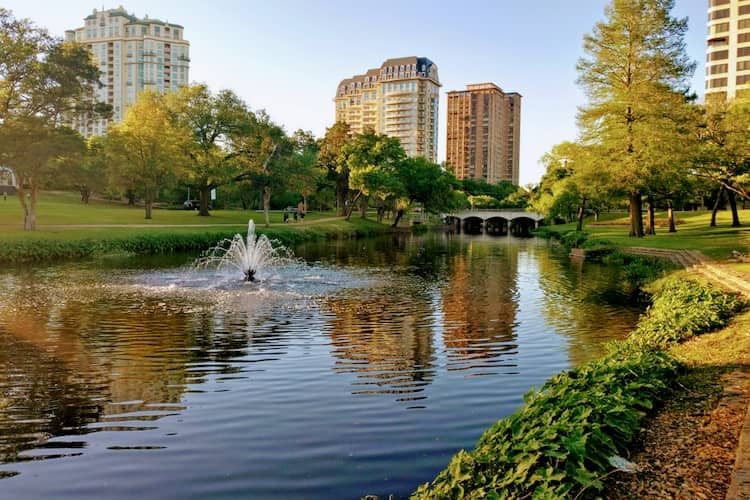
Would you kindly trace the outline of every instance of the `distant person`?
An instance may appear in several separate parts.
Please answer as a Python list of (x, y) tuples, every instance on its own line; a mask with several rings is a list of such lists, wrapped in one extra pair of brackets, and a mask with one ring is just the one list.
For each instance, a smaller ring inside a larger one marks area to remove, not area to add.
[(288, 223), (289, 215), (288, 210), (285, 209), (283, 212), (283, 221), (284, 223)]
[(300, 219), (300, 222), (304, 222), (305, 212), (305, 208), (304, 201), (300, 201), (298, 204), (297, 209)]

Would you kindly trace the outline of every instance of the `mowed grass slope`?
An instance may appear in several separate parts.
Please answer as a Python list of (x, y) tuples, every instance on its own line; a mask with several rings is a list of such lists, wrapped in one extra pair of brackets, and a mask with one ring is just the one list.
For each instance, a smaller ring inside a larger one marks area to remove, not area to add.
[[(252, 210), (213, 210), (210, 217), (200, 217), (195, 210), (180, 210), (154, 209), (152, 220), (145, 220), (143, 206), (129, 206), (125, 204), (95, 200), (91, 200), (88, 205), (82, 203), (77, 193), (55, 192), (42, 192), (39, 198), (37, 208), (37, 225), (44, 229), (51, 225), (148, 225), (152, 226), (167, 225), (212, 225), (227, 224), (243, 226), (252, 218), (259, 226), (264, 220), (263, 213)], [(22, 230), (23, 214), (19, 200), (14, 196), (10, 196), (4, 201), (0, 197), (0, 231), (4, 233)], [(305, 221), (333, 217), (333, 213), (321, 213), (312, 212), (306, 216)], [(279, 212), (271, 212), (271, 223), (282, 223), (282, 213)]]
[[(634, 246), (681, 250), (698, 250), (713, 258), (724, 259), (731, 256), (733, 250), (746, 253), (750, 250), (750, 210), (740, 210), (740, 219), (744, 226), (737, 228), (731, 228), (731, 215), (729, 211), (719, 211), (717, 218), (717, 227), (709, 227), (711, 213), (707, 211), (687, 212), (678, 212), (674, 215), (677, 222), (677, 233), (668, 233), (667, 219), (665, 213), (657, 213), (656, 222), (656, 235), (648, 235), (643, 238), (632, 238), (628, 236), (629, 222), (626, 214), (608, 214), (599, 222), (593, 222), (592, 217), (586, 220), (584, 229), (589, 235), (588, 240), (605, 240), (617, 246), (630, 247)], [(562, 232), (575, 229), (575, 223), (556, 226), (550, 228)]]

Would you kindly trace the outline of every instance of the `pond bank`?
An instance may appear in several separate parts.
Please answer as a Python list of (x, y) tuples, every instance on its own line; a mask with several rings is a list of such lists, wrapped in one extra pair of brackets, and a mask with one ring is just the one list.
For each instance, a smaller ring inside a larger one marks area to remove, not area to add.
[[(650, 309), (627, 340), (613, 344), (611, 353), (598, 360), (552, 378), (541, 389), (526, 396), (524, 405), (515, 414), (499, 421), (484, 434), (473, 451), (458, 453), (432, 483), (423, 485), (414, 494), (414, 498), (433, 498), (437, 497), (470, 498), (488, 496), (512, 498), (528, 496), (550, 498), (577, 496), (585, 498), (609, 490), (610, 483), (602, 482), (615, 471), (610, 458), (629, 455), (656, 407), (670, 401), (684, 376), (692, 370), (685, 360), (673, 353), (672, 348), (687, 339), (723, 327), (745, 304), (738, 296), (718, 289), (702, 279), (680, 272), (653, 285), (654, 300)], [(623, 496), (634, 495), (638, 488), (626, 488)], [(708, 360), (707, 352), (702, 352), (697, 357)]]
[[(187, 251), (202, 251), (239, 232), (244, 234), (247, 226), (204, 226), (174, 225), (159, 227), (121, 226), (93, 227), (79, 226), (57, 230), (38, 231), (26, 233), (13, 233), (0, 236), (0, 264), (21, 264), (69, 260), (92, 257), (112, 253), (154, 254)], [(308, 241), (327, 239), (354, 239), (386, 233), (390, 230), (388, 226), (369, 220), (356, 219), (349, 221), (341, 219), (325, 219), (302, 224), (273, 225), (268, 228), (260, 226), (256, 228), (257, 234), (264, 234), (284, 245), (289, 246)]]

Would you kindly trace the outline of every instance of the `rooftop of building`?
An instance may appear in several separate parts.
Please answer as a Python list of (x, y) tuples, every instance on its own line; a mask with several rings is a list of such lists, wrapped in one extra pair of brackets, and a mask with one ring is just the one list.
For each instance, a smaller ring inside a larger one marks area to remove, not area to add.
[(111, 17), (121, 16), (126, 18), (130, 22), (127, 24), (158, 24), (178, 28), (185, 29), (182, 25), (171, 23), (155, 18), (149, 18), (147, 14), (143, 18), (139, 18), (132, 13), (128, 13), (124, 7), (121, 5), (116, 8), (101, 10), (93, 9), (93, 13), (83, 19), (87, 20), (96, 19), (99, 14), (103, 13), (107, 14)]
[[(430, 71), (438, 67), (428, 57), (408, 56), (406, 57), (394, 58), (386, 59), (379, 68), (368, 69), (364, 74), (356, 75), (352, 77), (344, 79), (339, 83), (338, 87), (346, 86), (352, 83), (372, 83), (380, 80), (380, 75), (385, 75), (394, 73), (397, 71), (389, 71), (390, 68), (407, 68), (414, 67), (417, 74), (403, 78), (430, 78)], [(435, 74), (435, 81), (437, 82), (436, 70), (432, 72)]]
[(501, 93), (506, 96), (515, 96), (522, 97), (520, 93), (516, 92), (506, 92), (500, 87), (494, 83), (490, 82), (485, 82), (483, 83), (467, 84), (466, 89), (462, 90), (455, 90), (447, 92), (448, 95), (463, 94), (468, 94), (474, 91), (489, 90), (495, 90)]

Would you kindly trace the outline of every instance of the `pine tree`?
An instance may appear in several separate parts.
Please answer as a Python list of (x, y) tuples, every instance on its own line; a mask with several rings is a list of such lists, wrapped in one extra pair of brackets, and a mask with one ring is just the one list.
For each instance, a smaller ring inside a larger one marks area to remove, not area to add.
[(683, 107), (689, 99), (689, 80), (696, 66), (687, 56), (684, 38), (687, 30), (687, 19), (677, 19), (671, 16), (674, 0), (614, 0), (605, 9), (606, 20), (596, 24), (592, 33), (584, 37), (584, 56), (578, 63), (579, 83), (585, 90), (589, 103), (578, 111), (583, 141), (600, 145), (602, 166), (610, 171), (610, 177), (623, 194), (628, 195), (631, 225), (630, 236), (643, 237), (642, 197), (649, 185), (651, 175), (664, 160), (659, 143), (672, 143), (678, 132)]

